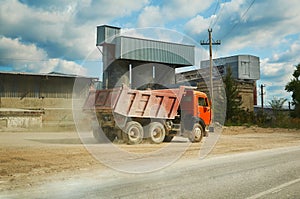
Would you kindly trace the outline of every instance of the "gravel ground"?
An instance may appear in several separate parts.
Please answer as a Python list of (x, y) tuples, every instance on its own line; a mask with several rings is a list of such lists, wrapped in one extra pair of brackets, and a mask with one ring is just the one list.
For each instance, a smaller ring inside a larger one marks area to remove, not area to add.
[[(71, 176), (82, 171), (107, 169), (107, 166), (103, 164), (93, 157), (82, 143), (77, 133), (72, 131), (68, 132), (29, 132), (12, 131), (8, 132), (0, 132), (0, 191), (5, 191), (41, 185), (52, 180), (54, 176), (63, 179), (67, 179)], [(300, 145), (300, 130), (278, 129), (251, 127), (225, 127), (221, 136), (217, 143), (209, 154), (207, 158), (214, 156), (219, 156), (224, 154), (245, 152), (258, 150)], [(153, 144), (130, 145), (122, 144), (114, 144), (114, 146), (124, 151), (141, 154), (156, 151), (169, 145), (179, 146), (183, 143), (188, 143), (187, 139), (180, 138), (170, 143), (164, 143), (159, 145)], [(190, 144), (180, 159), (185, 160), (191, 159), (199, 157), (199, 151), (203, 142)], [(90, 137), (91, 133), (87, 132), (87, 141), (89, 145), (94, 146), (98, 145), (94, 139)]]

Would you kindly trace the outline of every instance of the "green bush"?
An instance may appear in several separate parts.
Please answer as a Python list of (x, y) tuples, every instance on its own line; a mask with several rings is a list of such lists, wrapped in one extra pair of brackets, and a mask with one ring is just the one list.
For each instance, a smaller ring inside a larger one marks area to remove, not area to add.
[(230, 119), (225, 121), (225, 126), (241, 126), (241, 125), (245, 126), (249, 126), (256, 125), (260, 127), (269, 128), (281, 128), (296, 129), (300, 129), (300, 118), (292, 118), (287, 115), (282, 114), (275, 116), (277, 117), (271, 116), (261, 111), (258, 111), (255, 115), (253, 112), (245, 111), (243, 111), (245, 110), (241, 111)]

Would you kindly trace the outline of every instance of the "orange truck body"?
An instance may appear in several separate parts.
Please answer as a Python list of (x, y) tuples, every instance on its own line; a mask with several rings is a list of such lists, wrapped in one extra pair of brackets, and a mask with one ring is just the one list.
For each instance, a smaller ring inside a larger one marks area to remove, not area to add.
[[(127, 136), (127, 141), (132, 144), (136, 144), (135, 141), (130, 140), (129, 134), (134, 134), (139, 135), (138, 131), (146, 131), (150, 129), (150, 133), (146, 132), (142, 132), (143, 137), (151, 137), (153, 142), (152, 130), (160, 133), (163, 137), (153, 141), (157, 144), (163, 140), (167, 141), (172, 139), (176, 135), (182, 135), (186, 134), (191, 134), (195, 125), (202, 130), (201, 137), (207, 135), (206, 130), (211, 121), (211, 112), (210, 103), (206, 94), (183, 86), (172, 89), (150, 90), (139, 90), (129, 89), (126, 85), (118, 88), (90, 91), (83, 108), (87, 112), (95, 112), (97, 117), (98, 125), (93, 131), (96, 138), (99, 133), (105, 134), (112, 142), (115, 138), (122, 139)], [(125, 135), (121, 133), (115, 133), (120, 131), (125, 131)], [(129, 127), (133, 124), (133, 130)], [(143, 128), (146, 126), (151, 126), (148, 128)]]

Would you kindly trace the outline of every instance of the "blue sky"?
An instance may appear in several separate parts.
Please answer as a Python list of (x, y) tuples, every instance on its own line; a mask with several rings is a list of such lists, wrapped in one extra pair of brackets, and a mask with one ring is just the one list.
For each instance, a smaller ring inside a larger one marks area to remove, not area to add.
[(295, 0), (205, 0), (138, 0), (134, 1), (116, 0), (18, 0), (2, 0), (0, 6), (0, 70), (42, 73), (54, 71), (59, 72), (89, 75), (98, 75), (99, 70), (99, 55), (95, 48), (95, 30), (97, 25), (107, 24), (129, 30), (137, 28), (156, 27), (165, 28), (177, 31), (192, 38), (196, 42), (207, 39), (207, 28), (213, 28), (213, 38), (222, 40), (222, 45), (214, 48), (214, 57), (232, 56), (238, 54), (250, 54), (260, 57), (261, 65), (261, 78), (257, 84), (266, 84), (266, 103), (275, 96), (290, 99), (290, 94), (284, 91), (284, 87), (291, 78), (296, 65), (300, 62), (300, 32), (299, 25), (300, 17), (299, 13), (300, 7), (299, 1)]

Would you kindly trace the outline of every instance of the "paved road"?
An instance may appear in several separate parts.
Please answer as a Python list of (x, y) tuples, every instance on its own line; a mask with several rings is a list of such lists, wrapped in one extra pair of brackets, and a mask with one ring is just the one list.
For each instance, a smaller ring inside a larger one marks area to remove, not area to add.
[(90, 171), (76, 175), (70, 179), (60, 182), (56, 182), (21, 192), (16, 191), (13, 195), (10, 193), (4, 193), (3, 197), (12, 198), (246, 198), (250, 199), (263, 198), (300, 198), (300, 147), (290, 147), (288, 148), (283, 148), (230, 155), (210, 158), (202, 160), (189, 160), (179, 161), (168, 168), (159, 171), (146, 174), (131, 174), (121, 173), (113, 170), (97, 171)]

